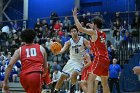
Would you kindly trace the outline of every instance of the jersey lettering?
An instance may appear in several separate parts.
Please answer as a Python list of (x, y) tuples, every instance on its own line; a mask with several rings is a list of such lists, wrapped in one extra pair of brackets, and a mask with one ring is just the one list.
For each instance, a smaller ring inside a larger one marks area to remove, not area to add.
[(31, 49), (27, 48), (26, 50), (26, 54), (28, 55), (25, 56), (29, 57), (33, 56), (32, 57), (37, 55), (36, 48), (29, 48)]

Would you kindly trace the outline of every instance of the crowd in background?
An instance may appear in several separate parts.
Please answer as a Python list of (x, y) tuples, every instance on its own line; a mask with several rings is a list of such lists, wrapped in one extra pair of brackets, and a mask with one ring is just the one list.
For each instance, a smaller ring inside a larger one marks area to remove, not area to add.
[[(41, 19), (37, 18), (37, 20), (35, 24), (33, 29), (36, 31), (37, 35), (37, 36), (35, 39), (35, 43), (38, 43), (43, 46), (46, 50), (48, 54), (48, 60), (51, 61), (50, 66), (50, 70), (51, 74), (56, 71), (56, 70), (61, 71), (63, 67), (69, 58), (68, 53), (61, 55), (62, 59), (62, 60), (59, 61), (64, 61), (59, 63), (58, 60), (54, 61), (52, 55), (53, 55), (50, 50), (50, 47), (51, 43), (56, 41), (62, 43), (60, 44), (64, 45), (64, 43), (70, 39), (69, 27), (74, 24), (72, 19), (66, 16), (63, 20), (58, 16), (56, 12), (52, 12), (51, 17), (50, 15), (50, 20), (48, 23), (46, 19)], [(121, 17), (119, 13), (116, 13), (113, 21), (112, 22), (110, 29), (112, 29), (113, 32), (112, 37), (113, 37), (115, 42), (112, 44), (111, 40), (107, 40), (107, 45), (109, 56), (111, 60), (116, 56), (115, 54), (115, 50), (121, 48), (122, 44), (127, 44), (132, 42), (132, 38), (138, 37), (139, 34), (138, 29), (140, 25), (140, 17), (139, 12), (136, 12), (132, 23), (130, 24), (128, 24), (127, 20), (124, 20), (123, 17)], [(3, 81), (4, 77), (5, 69), (7, 66), (9, 62), (11, 57), (16, 49), (20, 47), (22, 44), (22, 42), (20, 36), (22, 29), (23, 31), (22, 27), (19, 26), (17, 21), (9, 23), (12, 25), (8, 26), (5, 26), (1, 27), (0, 34), (0, 80)], [(92, 18), (90, 14), (88, 13), (86, 14), (82, 14), (82, 16), (79, 16), (80, 21), (83, 27), (90, 28), (90, 23)], [(21, 65), (19, 60), (14, 67), (10, 76), (9, 81), (15, 82), (16, 80), (15, 78), (17, 77), (20, 71)], [(78, 33), (81, 35), (88, 39), (89, 39), (89, 36), (81, 33)], [(132, 31), (131, 29), (136, 29)], [(53, 77), (55, 75), (52, 75), (52, 79)], [(102, 18), (104, 17), (100, 15)], [(49, 58), (50, 56), (51, 58), (51, 59)]]

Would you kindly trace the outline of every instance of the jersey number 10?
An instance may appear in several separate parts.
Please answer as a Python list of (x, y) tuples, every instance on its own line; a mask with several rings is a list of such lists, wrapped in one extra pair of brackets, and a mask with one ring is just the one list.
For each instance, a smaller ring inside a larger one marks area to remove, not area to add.
[(32, 57), (37, 55), (36, 50), (36, 48), (29, 48), (31, 49), (27, 48), (26, 50), (26, 54), (28, 55), (25, 56), (29, 57), (33, 56)]

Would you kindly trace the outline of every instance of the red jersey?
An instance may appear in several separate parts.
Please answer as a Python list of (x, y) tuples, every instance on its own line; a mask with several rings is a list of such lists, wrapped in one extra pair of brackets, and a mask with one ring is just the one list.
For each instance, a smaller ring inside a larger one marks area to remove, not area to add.
[(106, 34), (103, 32), (101, 32), (97, 30), (97, 36), (98, 36), (96, 41), (94, 42), (90, 41), (91, 49), (91, 50), (94, 54), (95, 58), (97, 56), (99, 56), (103, 57), (108, 58), (108, 52), (106, 46), (105, 39), (106, 41)]
[(44, 58), (42, 53), (40, 49), (40, 45), (38, 44), (32, 44), (30, 45), (25, 45), (20, 48), (20, 58), (22, 66), (21, 74), (24, 74), (36, 71), (41, 71), (42, 73), (43, 67)]

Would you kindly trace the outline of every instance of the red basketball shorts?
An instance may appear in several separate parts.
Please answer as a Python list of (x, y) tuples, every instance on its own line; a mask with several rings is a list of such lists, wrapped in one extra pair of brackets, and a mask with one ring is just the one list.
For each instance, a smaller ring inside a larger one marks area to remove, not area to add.
[(81, 73), (82, 74), (81, 77), (81, 81), (86, 81), (88, 77), (88, 71), (89, 67), (88, 67), (84, 69), (83, 69)]
[(108, 71), (110, 63), (110, 60), (107, 58), (98, 56), (96, 57), (95, 57), (93, 61), (88, 70), (88, 73), (92, 73), (97, 75), (98, 76), (108, 76)]
[(20, 75), (20, 80), (21, 84), (27, 93), (41, 93), (42, 86), (42, 82), (41, 73), (39, 72), (33, 72), (26, 74), (22, 75), (24, 74)]

